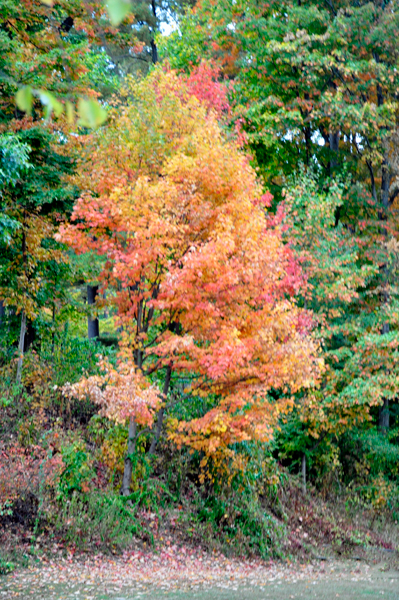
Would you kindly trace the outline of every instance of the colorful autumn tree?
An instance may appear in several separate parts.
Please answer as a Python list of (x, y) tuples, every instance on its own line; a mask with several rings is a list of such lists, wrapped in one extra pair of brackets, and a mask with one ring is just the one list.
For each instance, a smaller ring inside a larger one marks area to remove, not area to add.
[[(315, 334), (322, 343), (326, 368), (318, 390), (309, 394), (302, 393), (298, 403), (283, 425), (279, 441), (282, 454), (292, 459), (302, 455), (304, 480), (307, 457), (328, 462), (330, 454), (339, 469), (338, 459), (340, 438), (347, 434), (355, 436), (369, 428), (383, 400), (395, 401), (399, 383), (398, 374), (399, 363), (397, 326), (398, 300), (395, 282), (397, 267), (397, 242), (393, 239), (386, 244), (379, 226), (377, 207), (368, 194), (359, 192), (357, 200), (365, 218), (357, 226), (349, 227), (337, 221), (336, 213), (345, 201), (345, 186), (343, 182), (331, 181), (328, 187), (321, 187), (317, 175), (303, 172), (287, 188), (284, 201), (279, 210), (284, 211), (285, 237), (295, 251), (308, 278), (308, 284), (300, 302), (312, 310), (315, 321)], [(390, 304), (381, 303), (381, 285), (380, 272), (382, 259), (389, 269)], [(391, 330), (384, 332), (384, 325), (388, 322)]]
[[(344, 201), (345, 186), (342, 181), (330, 181), (328, 186), (321, 188), (317, 174), (303, 171), (287, 186), (283, 202), (279, 207), (285, 227), (284, 238), (295, 252), (307, 277), (307, 285), (300, 295), (300, 303), (312, 310), (315, 324), (314, 334), (318, 337), (323, 348), (326, 367), (319, 388), (308, 393), (302, 391), (292, 413), (284, 421), (279, 441), (282, 454), (290, 457), (302, 455), (302, 474), (306, 487), (306, 463), (318, 449), (327, 454), (327, 446), (348, 429), (369, 422), (371, 407), (377, 406), (395, 380), (395, 375), (382, 380), (364, 367), (363, 374), (355, 367), (355, 363), (360, 364), (364, 358), (360, 350), (362, 339), (369, 337), (372, 320), (378, 321), (379, 315), (368, 310), (373, 284), (379, 268), (370, 261), (364, 261), (365, 247), (371, 255), (375, 249), (370, 246), (374, 241), (356, 234), (340, 223), (336, 223), (336, 213)], [(376, 357), (381, 355), (381, 348), (374, 348)]]
[[(71, 225), (62, 227), (61, 238), (78, 252), (91, 250), (108, 258), (101, 276), (104, 287), (114, 285), (120, 325), (123, 329), (121, 341), (121, 365), (130, 364), (129, 377), (135, 372), (137, 390), (143, 388), (143, 379), (163, 374), (162, 400), (166, 401), (172, 374), (188, 377), (187, 393), (196, 394), (215, 394), (219, 400), (217, 406), (198, 420), (174, 424), (172, 436), (177, 443), (191, 446), (214, 458), (227, 456), (233, 443), (251, 439), (266, 440), (272, 436), (277, 415), (289, 407), (290, 400), (271, 401), (268, 394), (273, 387), (293, 393), (303, 386), (310, 386), (318, 375), (317, 345), (310, 336), (311, 316), (297, 306), (293, 297), (303, 283), (301, 272), (290, 249), (282, 243), (280, 224), (267, 219), (264, 212), (271, 195), (263, 195), (246, 157), (241, 154), (235, 141), (226, 141), (212, 112), (189, 93), (187, 85), (172, 72), (166, 73), (157, 70), (141, 83), (128, 82), (125, 103), (113, 109), (110, 128), (100, 134), (92, 134), (87, 141), (88, 162), (82, 167), (81, 184), (85, 191), (75, 206)], [(131, 395), (130, 438), (134, 438), (136, 406), (140, 394)], [(152, 451), (160, 435), (165, 405), (158, 412), (152, 445)], [(91, 383), (83, 381), (71, 393), (81, 393)], [(123, 493), (129, 493), (129, 481), (125, 476)]]
[[(397, 119), (398, 103), (397, 89), (399, 13), (397, 3), (360, 2), (353, 6), (341, 1), (321, 2), (310, 0), (303, 2), (248, 2), (200, 0), (195, 9), (162, 46), (161, 52), (175, 67), (189, 71), (205, 57), (217, 60), (225, 74), (233, 80), (232, 113), (234, 119), (239, 117), (250, 149), (268, 187), (280, 201), (283, 189), (289, 188), (289, 177), (302, 166), (318, 174), (318, 188), (322, 190), (332, 175), (346, 182), (342, 199), (330, 213), (329, 235), (348, 248), (357, 248), (345, 272), (339, 273), (331, 262), (344, 247), (331, 244), (318, 269), (309, 261), (303, 265), (314, 290), (326, 290), (326, 278), (332, 277), (332, 297), (353, 272), (346, 310), (331, 307), (328, 299), (307, 306), (325, 313), (324, 326), (326, 359), (335, 374), (324, 394), (352, 414), (357, 403), (377, 419), (381, 432), (389, 429), (389, 412), (398, 390), (398, 372), (396, 363), (398, 294), (395, 282), (397, 245), (398, 147)], [(307, 225), (305, 216), (302, 221), (296, 220), (293, 234), (298, 252), (302, 253), (319, 228), (313, 219)], [(302, 207), (303, 188), (301, 184), (291, 195)], [(375, 274), (359, 283), (359, 267)], [(336, 421), (337, 433), (354, 420), (343, 418), (340, 424)], [(314, 259), (320, 260), (322, 247), (316, 245)], [(315, 193), (315, 199), (323, 205), (324, 192)], [(317, 238), (318, 245), (324, 239), (324, 233)], [(373, 407), (377, 401), (381, 405), (378, 412)], [(315, 402), (315, 418), (320, 403)]]

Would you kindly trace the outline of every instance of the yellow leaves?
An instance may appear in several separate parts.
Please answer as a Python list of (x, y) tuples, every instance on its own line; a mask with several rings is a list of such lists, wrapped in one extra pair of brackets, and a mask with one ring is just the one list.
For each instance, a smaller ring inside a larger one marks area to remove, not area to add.
[(27, 216), (16, 211), (7, 213), (19, 221), (20, 225), (15, 234), (8, 240), (8, 248), (13, 261), (9, 261), (8, 272), (13, 275), (11, 281), (7, 283), (7, 287), (0, 289), (0, 296), (6, 304), (16, 306), (17, 312), (24, 310), (28, 318), (35, 319), (37, 312), (37, 295), (43, 283), (37, 269), (41, 264), (52, 260), (59, 263), (68, 261), (66, 255), (59, 248), (54, 248), (52, 244), (45, 243), (52, 238), (55, 229), (49, 218), (33, 211)]
[[(212, 393), (220, 399), (219, 405), (201, 418), (187, 423), (169, 422), (169, 437), (178, 445), (186, 444), (217, 461), (232, 455), (232, 444), (249, 440), (267, 441), (272, 437), (278, 414), (290, 409), (290, 401), (269, 402), (267, 393), (273, 387), (291, 392), (312, 383), (317, 374), (317, 343), (310, 337), (311, 318), (290, 299), (303, 280), (290, 250), (282, 241), (279, 217), (266, 218), (255, 173), (235, 142), (225, 140), (215, 117), (195, 99), (176, 75), (156, 70), (143, 82), (127, 81), (125, 106), (112, 109), (109, 127), (91, 136), (87, 150), (87, 167), (83, 168), (80, 185), (86, 190), (75, 207), (72, 225), (63, 231), (63, 237), (74, 249), (90, 248), (108, 259), (101, 278), (117, 290), (115, 302), (124, 331), (124, 352), (117, 369), (105, 364), (103, 376), (83, 381), (66, 393), (89, 394), (109, 417), (118, 420), (132, 416), (149, 424), (160, 405), (159, 397), (134, 367), (135, 350), (141, 349), (157, 371), (172, 363), (174, 373), (195, 374), (186, 392), (205, 397)], [(159, 332), (155, 338), (148, 333), (153, 326)]]

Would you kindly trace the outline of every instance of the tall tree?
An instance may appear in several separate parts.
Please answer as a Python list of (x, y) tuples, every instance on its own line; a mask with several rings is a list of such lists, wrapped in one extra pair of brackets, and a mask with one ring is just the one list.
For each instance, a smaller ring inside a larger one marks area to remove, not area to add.
[[(121, 379), (110, 368), (104, 379), (92, 378), (77, 385), (69, 393), (88, 393), (104, 405), (106, 413), (123, 420), (130, 419), (129, 439), (136, 437), (136, 414), (143, 405), (143, 390), (149, 390), (151, 378), (163, 374), (162, 401), (166, 401), (172, 373), (192, 380), (187, 390), (194, 394), (216, 394), (219, 400), (216, 407), (198, 420), (175, 426), (174, 440), (198, 449), (216, 461), (231, 455), (233, 443), (249, 439), (270, 439), (277, 413), (286, 408), (290, 401), (271, 402), (268, 394), (272, 386), (293, 391), (310, 384), (317, 375), (317, 347), (309, 334), (310, 320), (308, 313), (296, 306), (293, 296), (301, 284), (301, 274), (289, 248), (282, 244), (279, 226), (267, 221), (263, 209), (271, 197), (263, 196), (245, 156), (241, 155), (235, 142), (224, 139), (213, 112), (190, 93), (187, 84), (173, 73), (157, 70), (147, 80), (126, 89), (127, 102), (112, 114), (112, 126), (102, 136), (96, 135), (89, 141), (90, 169), (82, 173), (82, 186), (86, 191), (76, 204), (73, 216), (74, 224), (62, 228), (62, 238), (77, 251), (92, 250), (108, 258), (101, 278), (104, 286), (114, 284), (119, 318), (123, 326)], [(125, 463), (124, 493), (129, 494), (129, 455)], [(154, 435), (158, 439), (164, 413), (161, 407)], [(101, 381), (106, 382), (111, 379), (112, 390), (101, 392)]]
[(24, 164), (11, 186), (6, 184), (1, 187), (2, 207), (0, 218), (9, 225), (7, 233), (0, 242), (1, 269), (0, 274), (0, 297), (4, 305), (11, 306), (21, 314), (21, 325), (19, 339), (19, 356), (17, 374), (17, 381), (21, 380), (22, 359), (26, 346), (26, 335), (32, 322), (37, 318), (40, 306), (54, 300), (53, 296), (54, 288), (52, 284), (56, 270), (53, 264), (63, 260), (59, 246), (52, 238), (58, 218), (66, 209), (67, 205), (72, 206), (74, 198), (74, 188), (65, 184), (62, 177), (73, 169), (73, 161), (53, 147), (55, 143), (51, 130), (45, 130), (41, 127), (32, 127), (32, 123), (28, 122), (25, 129), (21, 128), (14, 135), (17, 145), (13, 147), (24, 151)]
[(249, 144), (268, 183), (275, 182), (280, 190), (279, 175), (296, 171), (299, 161), (307, 165), (316, 163), (328, 175), (344, 162), (357, 178), (366, 182), (375, 199), (384, 206), (388, 198), (393, 201), (396, 195), (396, 185), (392, 186), (396, 174), (396, 112), (397, 108), (396, 73), (398, 61), (397, 37), (399, 28), (399, 11), (397, 2), (379, 3), (359, 3), (355, 6), (342, 2), (239, 2), (228, 0), (216, 3), (206, 0), (201, 0), (179, 29), (171, 34), (162, 47), (162, 55), (168, 57), (173, 67), (189, 69), (207, 56), (219, 61), (227, 75), (234, 80), (234, 116), (243, 119), (249, 138)]

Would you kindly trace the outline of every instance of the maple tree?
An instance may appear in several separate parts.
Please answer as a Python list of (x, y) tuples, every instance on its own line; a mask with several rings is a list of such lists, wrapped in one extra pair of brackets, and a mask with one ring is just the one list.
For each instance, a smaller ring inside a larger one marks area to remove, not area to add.
[[(340, 439), (345, 432), (356, 427), (365, 431), (371, 419), (376, 420), (381, 431), (388, 432), (390, 411), (394, 416), (398, 385), (397, 353), (398, 333), (396, 316), (398, 297), (395, 279), (397, 259), (397, 86), (399, 13), (397, 3), (362, 2), (352, 6), (345, 2), (242, 2), (202, 0), (161, 46), (161, 53), (175, 67), (188, 72), (205, 57), (219, 64), (223, 74), (231, 80), (232, 121), (238, 118), (245, 133), (245, 141), (267, 185), (275, 196), (275, 206), (282, 201), (289, 208), (286, 239), (303, 259), (302, 266), (310, 284), (302, 303), (314, 312), (328, 367), (320, 391), (304, 400), (302, 395), (298, 409), (293, 412), (280, 439), (283, 447), (311, 453), (311, 448), (322, 448), (322, 440)], [(301, 169), (316, 173), (317, 185), (310, 179), (296, 185), (295, 178)], [(338, 196), (330, 177), (338, 178), (342, 189)], [(324, 190), (332, 185), (330, 196)]]
[[(214, 114), (189, 93), (189, 87), (173, 73), (157, 70), (141, 83), (130, 82), (126, 90), (126, 103), (113, 109), (110, 127), (102, 133), (89, 135), (87, 150), (90, 161), (83, 169), (81, 186), (85, 191), (75, 205), (71, 225), (61, 227), (60, 238), (79, 252), (92, 250), (108, 259), (101, 275), (103, 287), (114, 285), (120, 324), (123, 328), (121, 365), (130, 364), (128, 377), (135, 375), (139, 389), (143, 378), (163, 375), (162, 401), (166, 401), (172, 374), (184, 374), (190, 381), (186, 389), (193, 394), (215, 394), (219, 399), (217, 406), (198, 420), (176, 424), (172, 437), (178, 443), (185, 443), (213, 457), (231, 452), (232, 443), (250, 439), (267, 440), (272, 436), (274, 423), (279, 412), (288, 408), (289, 399), (273, 403), (268, 396), (270, 388), (283, 388), (292, 393), (300, 387), (311, 385), (317, 376), (317, 345), (310, 336), (311, 316), (296, 306), (293, 297), (303, 282), (300, 269), (290, 249), (282, 244), (280, 226), (265, 217), (264, 208), (270, 201), (270, 194), (263, 195), (246, 157), (240, 154), (236, 142), (224, 139)], [(131, 395), (130, 438), (136, 425), (134, 416), (137, 394)], [(165, 407), (159, 409), (153, 447), (159, 437)], [(98, 381), (88, 379), (74, 388), (78, 392), (93, 383), (98, 390)], [(103, 397), (111, 412), (116, 410), (115, 399)], [(125, 480), (123, 492), (128, 493), (128, 484)]]
[[(0, 127), (3, 143), (3, 163), (16, 164), (14, 175), (4, 171), (1, 183), (4, 202), (0, 214), (0, 223), (7, 239), (1, 250), (6, 259), (2, 273), (1, 310), (3, 325), (6, 316), (16, 311), (21, 314), (18, 372), (17, 379), (21, 379), (22, 356), (44, 315), (38, 308), (52, 303), (53, 314), (57, 299), (65, 295), (61, 281), (66, 275), (65, 254), (62, 261), (60, 250), (52, 248), (52, 234), (59, 221), (68, 217), (71, 205), (66, 196), (74, 193), (67, 182), (63, 183), (65, 191), (61, 190), (61, 179), (55, 175), (54, 158), (58, 153), (58, 171), (64, 176), (71, 172), (75, 150), (72, 143), (66, 144), (71, 132), (77, 126), (96, 127), (106, 119), (106, 111), (96, 100), (101, 97), (105, 98), (118, 89), (121, 77), (136, 69), (132, 64), (141, 63), (146, 51), (146, 43), (137, 38), (143, 28), (142, 24), (132, 29), (137, 15), (130, 13), (124, 17), (123, 24), (110, 22), (102, 1), (84, 2), (42, 2), (38, 0), (25, 0), (20, 3), (0, 2), (0, 38), (3, 51), (0, 60)], [(33, 179), (41, 192), (34, 199), (24, 197)], [(50, 147), (54, 152), (45, 168), (40, 164)], [(24, 169), (18, 168), (18, 160), (22, 164), (22, 148), (25, 153)], [(48, 291), (46, 302), (44, 288)], [(89, 286), (89, 293), (96, 288)], [(56, 125), (50, 121), (54, 116)], [(29, 245), (24, 244), (29, 237)], [(45, 272), (50, 262), (51, 268)]]

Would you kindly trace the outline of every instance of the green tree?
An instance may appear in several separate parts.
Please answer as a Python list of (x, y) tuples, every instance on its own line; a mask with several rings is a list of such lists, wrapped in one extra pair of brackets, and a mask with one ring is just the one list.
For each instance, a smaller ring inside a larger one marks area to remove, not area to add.
[(283, 183), (278, 177), (297, 171), (298, 163), (320, 166), (326, 177), (345, 163), (348, 171), (354, 174), (355, 180), (365, 182), (373, 197), (386, 209), (396, 196), (396, 186), (392, 186), (396, 176), (396, 118), (397, 104), (396, 71), (398, 64), (399, 9), (397, 2), (348, 4), (344, 2), (255, 2), (224, 0), (217, 3), (203, 0), (198, 3), (194, 13), (190, 13), (162, 45), (162, 56), (167, 57), (173, 67), (188, 69), (208, 56), (222, 65), (226, 74), (234, 80), (233, 104), (235, 108), (234, 117), (242, 119), (248, 135), (248, 142), (267, 183), (275, 183), (275, 190), (281, 190)]
[(14, 137), (14, 157), (18, 158), (16, 151), (22, 152), (23, 164), (13, 170), (12, 184), (4, 182), (0, 190), (2, 201), (1, 221), (9, 224), (0, 242), (1, 269), (0, 274), (0, 297), (4, 306), (9, 306), (21, 314), (21, 322), (19, 344), (19, 356), (17, 380), (21, 379), (22, 358), (26, 345), (27, 324), (33, 328), (33, 323), (38, 317), (39, 309), (50, 302), (54, 305), (56, 301), (58, 279), (62, 277), (63, 269), (60, 264), (64, 261), (59, 245), (52, 239), (58, 219), (71, 210), (76, 192), (63, 181), (63, 176), (73, 170), (73, 160), (55, 148), (54, 133), (39, 126), (19, 130)]

